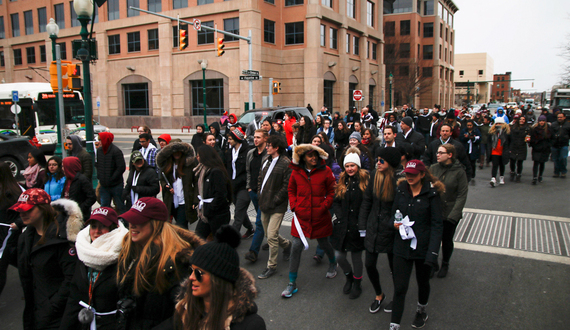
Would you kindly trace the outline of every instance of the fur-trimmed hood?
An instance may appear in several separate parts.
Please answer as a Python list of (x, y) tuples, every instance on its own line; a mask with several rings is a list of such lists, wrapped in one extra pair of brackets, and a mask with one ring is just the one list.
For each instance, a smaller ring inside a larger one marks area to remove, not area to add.
[(156, 161), (159, 168), (164, 168), (168, 160), (173, 154), (177, 152), (181, 152), (186, 159), (186, 165), (189, 166), (193, 163), (195, 156), (195, 151), (191, 144), (183, 142), (172, 142), (164, 147), (157, 155)]
[[(57, 219), (60, 228), (59, 235), (60, 238), (66, 239), (71, 242), (75, 242), (78, 234), (84, 226), (84, 221), (82, 212), (77, 202), (69, 199), (61, 198), (51, 203), (51, 205), (58, 213)], [(61, 230), (61, 229), (65, 228), (65, 231)]]
[(188, 242), (191, 246), (180, 251), (176, 255), (176, 262), (183, 267), (190, 267), (190, 259), (194, 251), (197, 247), (202, 245), (207, 242), (201, 238), (192, 231), (188, 230), (175, 226), (175, 229), (177, 233), (184, 241)]
[(327, 160), (328, 158), (328, 153), (323, 150), (322, 148), (309, 144), (302, 144), (295, 147), (292, 157), (292, 163), (296, 165), (299, 165), (302, 158), (306, 153), (313, 150), (318, 152), (321, 159), (323, 160)]

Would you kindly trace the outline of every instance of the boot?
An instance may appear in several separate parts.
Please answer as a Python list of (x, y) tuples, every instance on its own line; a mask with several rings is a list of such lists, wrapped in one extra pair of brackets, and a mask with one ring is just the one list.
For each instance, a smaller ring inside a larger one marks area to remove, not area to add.
[(536, 185), (537, 183), (537, 178), (535, 177), (533, 177), (532, 181), (532, 185)]
[(516, 175), (515, 172), (510, 172), (510, 181), (513, 182), (515, 178)]
[(520, 183), (521, 181), (521, 174), (516, 174), (516, 178), (515, 182), (516, 182)]
[(486, 156), (482, 155), (480, 157), (479, 165), (479, 169), (483, 169), (485, 157)]
[(434, 267), (431, 267), (429, 278), (432, 279), (437, 271), (439, 270), (439, 265), (437, 261)]
[(442, 262), (442, 266), (437, 275), (438, 278), (445, 278), (448, 272), (449, 264), (448, 262)]
[(346, 280), (345, 284), (343, 288), (343, 293), (345, 294), (349, 294), (351, 291), (353, 284), (354, 280), (352, 270), (350, 273), (346, 274), (345, 273), (346, 279)]
[(361, 295), (362, 291), (361, 285), (362, 279), (363, 278), (358, 279), (354, 278), (353, 281), (354, 281), (350, 292), (349, 298), (352, 299), (356, 299)]

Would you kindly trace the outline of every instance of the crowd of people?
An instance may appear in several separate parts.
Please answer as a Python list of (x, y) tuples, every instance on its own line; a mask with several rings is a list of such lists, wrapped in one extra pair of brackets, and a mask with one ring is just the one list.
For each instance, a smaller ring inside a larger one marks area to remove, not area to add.
[[(492, 165), (491, 187), (504, 184), (506, 164), (510, 167), (510, 181), (521, 182), (522, 165), (530, 146), (534, 163), (532, 185), (543, 181), (544, 165), (552, 153), (554, 177), (565, 178), (570, 128), (564, 113), (554, 111), (554, 122), (544, 114), (536, 117), (500, 108), (493, 116), (486, 111), (423, 109), (417, 111), (407, 106), (381, 117), (369, 106), (347, 112), (345, 118), (323, 107), (314, 119), (288, 111), (278, 122), (258, 116), (244, 128), (232, 113), (206, 127), (199, 124), (190, 144), (166, 134), (159, 135), (157, 145), (148, 126), (141, 126), (126, 165), (122, 150), (113, 143), (113, 133), (100, 132), (94, 160), (84, 149), (76, 136), (67, 137), (65, 147), (70, 156), (46, 158), (40, 150), (30, 152), (22, 185), (15, 180), (6, 162), (0, 165), (0, 295), (5, 284), (8, 265), (17, 266), (25, 296), (24, 329), (265, 329), (265, 321), (257, 314), (255, 277), (242, 267), (236, 248), (242, 240), (251, 239), (244, 261), (256, 263), (262, 250), (269, 250), (266, 267), (256, 278), (264, 281), (278, 272), (279, 256), (288, 264), (287, 284), (280, 297), (290, 298), (304, 286), (298, 282), (302, 253), (313, 239), (318, 242), (313, 259), (320, 264), (326, 255), (328, 266), (325, 277), (332, 280), (340, 270), (344, 275), (343, 294), (354, 300), (361, 296), (364, 269), (374, 290), (369, 313), (391, 312), (390, 329), (400, 329), (411, 275), (415, 267), (418, 299), (412, 327), (421, 328), (426, 324), (431, 277), (445, 278), (449, 273), (455, 231), (462, 217), (469, 186), (475, 179), (476, 169)], [(392, 279), (379, 279), (378, 256), (385, 253)], [(294, 212), (289, 239), (279, 233), (287, 210)], [(247, 213), (251, 203), (257, 214), (254, 222)], [(394, 294), (388, 301), (385, 288), (392, 284)], [(96, 169), (97, 189), (93, 189), (93, 163)], [(229, 205), (234, 204), (233, 223)]]

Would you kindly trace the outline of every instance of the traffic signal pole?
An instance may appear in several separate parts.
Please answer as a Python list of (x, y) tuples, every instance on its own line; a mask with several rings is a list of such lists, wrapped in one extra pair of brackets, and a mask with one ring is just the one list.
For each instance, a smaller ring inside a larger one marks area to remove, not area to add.
[(57, 69), (58, 90), (57, 97), (58, 102), (57, 103), (58, 107), (56, 110), (59, 115), (57, 116), (58, 122), (58, 143), (61, 147), (61, 157), (64, 158), (67, 156), (65, 148), (63, 147), (65, 139), (64, 133), (65, 127), (65, 119), (63, 98), (62, 81), (62, 67), (61, 58), (60, 45), (55, 45)]

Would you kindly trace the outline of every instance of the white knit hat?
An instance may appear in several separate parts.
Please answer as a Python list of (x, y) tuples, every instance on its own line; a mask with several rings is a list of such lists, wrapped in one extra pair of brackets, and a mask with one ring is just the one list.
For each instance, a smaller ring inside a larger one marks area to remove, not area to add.
[(345, 165), (349, 163), (353, 163), (356, 164), (360, 169), (361, 167), (361, 163), (359, 155), (355, 153), (347, 153), (344, 159), (343, 166), (347, 166)]

